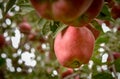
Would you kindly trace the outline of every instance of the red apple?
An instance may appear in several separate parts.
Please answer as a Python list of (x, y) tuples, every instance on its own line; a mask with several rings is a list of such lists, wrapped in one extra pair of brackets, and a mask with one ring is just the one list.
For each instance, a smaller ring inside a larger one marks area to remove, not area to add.
[(37, 39), (37, 33), (33, 32), (32, 32), (28, 35), (28, 39), (31, 41), (36, 41)]
[[(113, 52), (112, 54), (115, 60), (119, 58), (120, 58), (120, 53), (118, 52)], [(110, 62), (111, 60), (110, 56), (109, 55), (107, 61)]]
[(68, 27), (59, 33), (58, 34), (55, 39), (54, 44), (55, 56), (56, 54), (57, 59), (62, 66), (70, 68), (77, 68), (81, 66), (81, 64), (85, 64), (88, 63), (92, 55), (94, 47), (95, 39), (91, 31), (87, 28), (83, 26), (84, 27), (76, 27), (70, 26)]
[(120, 18), (120, 4), (117, 3), (112, 7), (111, 14), (114, 19)]
[(73, 69), (69, 68), (67, 70), (62, 73), (62, 79), (68, 76), (69, 75), (73, 74), (74, 70), (73, 72)]
[(90, 22), (95, 18), (96, 18), (97, 14), (98, 16), (103, 6), (104, 0), (98, 0), (100, 1), (94, 0), (93, 1), (91, 5), (83, 15), (78, 17), (79, 18), (72, 20), (74, 21), (67, 21), (69, 22), (63, 21), (63, 23), (74, 26), (80, 27), (85, 25)]
[(53, 11), (53, 14), (55, 18), (56, 19), (60, 21), (71, 21), (77, 18), (83, 14), (90, 6), (93, 1), (94, 0), (59, 0), (55, 2), (52, 7)]
[(40, 16), (44, 18), (57, 20), (62, 21), (60, 20), (68, 21), (72, 20), (78, 17), (84, 13), (88, 8), (91, 4), (93, 0), (52, 0), (54, 1), (48, 0), (30, 0), (32, 5)]
[(1, 33), (0, 35), (0, 48), (2, 48), (5, 44), (5, 38)]
[(32, 28), (31, 29), (31, 25), (26, 21), (21, 22), (19, 25), (18, 24), (20, 32), (25, 34), (29, 34), (30, 33)]
[(99, 36), (100, 35), (100, 31), (96, 29), (89, 24), (85, 26), (90, 30), (91, 30), (91, 31), (93, 34), (96, 40)]

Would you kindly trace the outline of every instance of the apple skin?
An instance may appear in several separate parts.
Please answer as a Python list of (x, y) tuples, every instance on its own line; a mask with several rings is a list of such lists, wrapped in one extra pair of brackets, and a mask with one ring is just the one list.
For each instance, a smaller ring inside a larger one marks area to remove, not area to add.
[(52, 7), (53, 9), (53, 15), (56, 17), (54, 18), (60, 21), (71, 21), (77, 18), (83, 14), (90, 6), (93, 1), (94, 0), (59, 0), (55, 2)]
[(73, 69), (69, 68), (61, 74), (62, 78), (63, 79), (69, 75), (70, 75), (74, 73)]
[(3, 48), (5, 44), (5, 38), (1, 33), (0, 35), (0, 48)]
[(30, 34), (31, 30), (32, 29), (30, 24), (26, 21), (21, 22), (19, 25), (18, 24), (20, 32), (26, 34)]
[[(113, 52), (112, 54), (115, 60), (119, 58), (120, 58), (120, 53), (118, 52)], [(108, 56), (107, 61), (110, 62), (111, 60), (110, 56)]]
[(31, 32), (28, 36), (29, 41), (37, 41), (37, 33), (35, 32)]
[(97, 17), (102, 9), (104, 2), (104, 0), (98, 0), (100, 1), (94, 0), (93, 1), (91, 5), (84, 14), (80, 16), (76, 19), (75, 20), (66, 22), (67, 21), (63, 21), (63, 23), (73, 26), (80, 27), (85, 25), (92, 21), (93, 19)]
[(99, 37), (100, 33), (100, 31), (94, 28), (89, 24), (86, 25), (86, 26), (90, 31), (91, 29), (91, 31), (93, 34), (95, 38), (95, 40)]
[[(52, 0), (54, 1), (46, 0), (30, 0), (31, 3), (33, 7), (34, 7), (38, 14), (40, 16), (47, 19), (58, 20), (56, 21), (66, 20), (64, 21), (68, 20), (72, 20), (78, 17), (84, 13), (88, 8), (91, 4), (93, 0)], [(71, 12), (72, 11), (74, 12)]]
[(120, 18), (120, 4), (115, 3), (117, 4), (113, 5), (112, 9), (111, 10), (111, 14), (114, 19)]
[(95, 39), (92, 33), (88, 28), (84, 27), (78, 27), (70, 26), (68, 27), (59, 33), (57, 35), (54, 42), (54, 48), (55, 54), (59, 63), (63, 66), (65, 67), (72, 68), (77, 68), (81, 66), (83, 64), (87, 64), (89, 61), (92, 55), (94, 47)]

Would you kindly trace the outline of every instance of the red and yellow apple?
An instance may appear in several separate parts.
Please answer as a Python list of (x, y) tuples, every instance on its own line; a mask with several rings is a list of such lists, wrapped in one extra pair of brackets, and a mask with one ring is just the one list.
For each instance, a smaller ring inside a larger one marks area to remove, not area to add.
[(65, 67), (72, 68), (77, 68), (81, 66), (83, 64), (84, 64), (88, 63), (92, 55), (94, 47), (95, 39), (92, 33), (88, 28), (83, 26), (84, 27), (80, 27), (68, 26), (68, 27), (59, 33), (57, 35), (54, 42), (54, 46), (55, 54), (59, 63), (63, 66)]

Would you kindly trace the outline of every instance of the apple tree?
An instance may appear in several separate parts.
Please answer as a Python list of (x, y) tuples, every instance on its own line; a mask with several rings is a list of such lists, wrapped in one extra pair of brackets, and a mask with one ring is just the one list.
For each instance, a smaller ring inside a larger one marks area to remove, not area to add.
[(120, 77), (120, 0), (1, 0), (0, 3), (0, 79), (119, 79)]

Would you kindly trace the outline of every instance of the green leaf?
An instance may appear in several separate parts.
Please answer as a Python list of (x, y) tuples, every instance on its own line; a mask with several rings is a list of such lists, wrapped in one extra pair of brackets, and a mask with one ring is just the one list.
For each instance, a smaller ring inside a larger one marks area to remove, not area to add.
[(120, 58), (116, 60), (115, 60), (114, 64), (115, 64), (116, 71), (119, 72), (120, 72)]
[(5, 62), (6, 61), (2, 58), (0, 58), (0, 66), (2, 66)]
[(6, 15), (8, 11), (12, 8), (16, 1), (17, 0), (9, 0), (6, 6), (6, 9), (4, 15)]
[(95, 75), (94, 75), (92, 79), (113, 79), (112, 75), (108, 73), (104, 72), (100, 72), (102, 73), (99, 73)]
[(107, 43), (108, 43), (109, 39), (107, 35), (103, 33), (102, 33), (98, 39), (96, 40), (96, 44)]
[(104, 5), (102, 10), (97, 18), (105, 20), (108, 20), (113, 21), (112, 16), (111, 18), (111, 14), (107, 5)]

